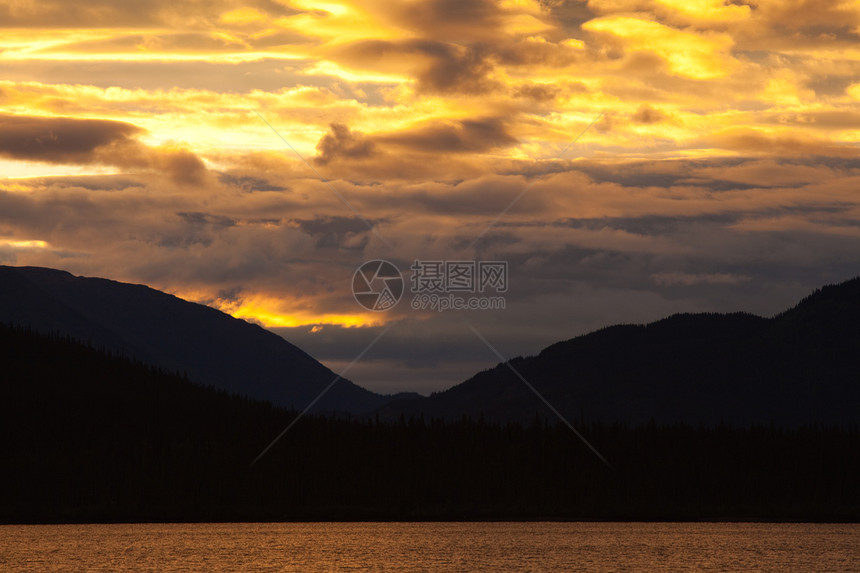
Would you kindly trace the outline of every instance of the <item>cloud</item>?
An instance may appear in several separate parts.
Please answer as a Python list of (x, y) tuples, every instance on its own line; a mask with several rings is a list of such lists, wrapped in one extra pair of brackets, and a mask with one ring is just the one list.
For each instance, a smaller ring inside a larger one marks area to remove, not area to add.
[(860, 23), (860, 12), (855, 2), (848, 0), (797, 0), (789, 2), (754, 2), (754, 12), (759, 30), (763, 28), (767, 30), (766, 38), (778, 40), (780, 45), (788, 42), (797, 42), (805, 46), (850, 43), (856, 43), (860, 37), (858, 30)]
[(237, 187), (246, 192), (276, 192), (289, 190), (288, 188), (280, 185), (274, 185), (264, 178), (246, 175), (227, 173), (220, 173), (217, 179), (223, 184)]
[(397, 25), (405, 27), (423, 37), (431, 37), (442, 41), (464, 44), (489, 41), (518, 29), (540, 27), (540, 23), (533, 17), (541, 15), (531, 2), (501, 4), (492, 0), (409, 0), (392, 5), (387, 3), (382, 4), (389, 16)]
[(658, 123), (666, 119), (666, 115), (658, 110), (646, 105), (641, 105), (636, 113), (631, 116), (631, 119), (635, 122), (645, 124), (651, 124)]
[(750, 18), (753, 13), (747, 2), (739, 2), (719, 0), (589, 0), (588, 5), (596, 14), (631, 13), (646, 14), (670, 25), (687, 27), (692, 26), (701, 29), (725, 29), (729, 26), (737, 26)]
[(143, 133), (141, 128), (127, 123), (107, 120), (54, 117), (50, 118), (0, 115), (0, 155), (20, 160), (68, 164), (94, 164), (109, 165), (133, 170), (138, 169), (151, 170), (166, 174), (173, 181), (180, 184), (196, 184), (202, 181), (207, 171), (205, 165), (199, 157), (187, 149), (174, 145), (148, 147), (133, 138)]
[(667, 286), (676, 285), (689, 286), (703, 284), (719, 284), (732, 285), (751, 280), (748, 276), (725, 273), (711, 273), (693, 274), (681, 272), (663, 272), (652, 275), (652, 279), (660, 286)]
[[(115, 55), (124, 53), (133, 54), (143, 51), (151, 53), (212, 53), (236, 51), (238, 49), (246, 49), (250, 47), (247, 43), (234, 36), (223, 36), (215, 37), (205, 32), (191, 33), (130, 34), (113, 37), (94, 39), (64, 44), (55, 49), (63, 53), (96, 54), (110, 53)], [(47, 48), (43, 54), (50, 55), (52, 50)]]
[(436, 92), (461, 92), (475, 94), (480, 94), (488, 92), (499, 85), (489, 77), (492, 70), (492, 65), (487, 56), (480, 47), (468, 47), (434, 44), (425, 53), (433, 56), (431, 64), (417, 74), (419, 91)]
[(734, 150), (744, 153), (789, 157), (814, 156), (856, 158), (860, 155), (860, 151), (854, 144), (842, 144), (811, 135), (795, 134), (790, 132), (776, 133), (770, 133), (765, 130), (745, 127), (738, 127), (722, 130), (714, 133), (705, 138), (703, 143), (716, 147)]
[[(11, 241), (41, 241), (61, 249), (15, 249), (16, 264), (39, 264), (152, 285), (269, 324), (293, 325), (283, 333), (334, 367), (355, 357), (353, 350), (374, 333), (373, 328), (334, 326), (384, 320), (399, 324), (355, 373), (357, 381), (385, 391), (416, 389), (426, 392), (449, 385), (494, 362), (462, 327), (463, 314), (416, 313), (403, 303), (385, 316), (362, 317), (349, 289), (352, 273), (366, 259), (382, 256), (407, 270), (414, 258), (508, 260), (510, 281), (507, 311), (465, 315), (509, 356), (539, 351), (542, 346), (614, 322), (652, 320), (673, 312), (746, 310), (765, 313), (780, 311), (818, 282), (829, 282), (860, 263), (860, 206), (854, 192), (860, 165), (832, 158), (826, 167), (813, 158), (769, 159), (711, 159), (707, 160), (568, 162), (556, 172), (538, 178), (518, 205), (508, 213), (476, 251), (465, 250), (465, 244), (529, 182), (522, 176), (487, 175), (457, 183), (388, 181), (384, 189), (343, 181), (336, 183), (353, 205), (376, 224), (396, 248), (384, 252), (364, 226), (307, 173), (278, 168), (247, 184), (283, 187), (281, 191), (248, 194), (239, 176), (209, 183), (211, 192), (190, 194), (148, 171), (124, 180), (111, 176), (64, 177), (0, 183), (0, 228)], [(782, 168), (793, 175), (757, 188)], [(777, 186), (796, 181), (794, 188)]]
[(361, 251), (367, 246), (369, 237), (367, 235), (370, 230), (367, 225), (367, 221), (356, 217), (327, 216), (310, 219), (297, 219), (292, 221), (305, 233), (312, 236), (316, 239), (316, 246), (320, 248), (344, 248)]
[(560, 89), (554, 85), (537, 84), (529, 83), (518, 87), (515, 92), (517, 96), (529, 98), (541, 102), (552, 100), (560, 93)]
[[(511, 147), (518, 142), (509, 132), (504, 119), (492, 117), (454, 121), (430, 121), (408, 126), (397, 131), (369, 134), (353, 130), (342, 124), (332, 124), (329, 131), (317, 143), (317, 155), (313, 162), (324, 168), (327, 175), (336, 174), (343, 177), (376, 180), (387, 177), (421, 180), (428, 177), (432, 178), (441, 175), (439, 168), (434, 162), (445, 158), (447, 175), (471, 171), (478, 176), (484, 167), (474, 165), (472, 159), (476, 153), (486, 153)], [(427, 155), (433, 155), (432, 160), (428, 161)]]
[(590, 32), (608, 35), (618, 39), (624, 48), (631, 51), (642, 60), (656, 56), (667, 68), (670, 73), (689, 78), (702, 80), (724, 77), (730, 74), (738, 65), (731, 55), (732, 38), (729, 34), (712, 32), (702, 33), (676, 29), (646, 18), (623, 15), (614, 15), (594, 19), (584, 24), (583, 29)]
[(127, 123), (107, 120), (46, 117), (28, 117), (5, 115), (0, 115), (0, 155), (22, 160), (71, 163), (88, 163), (94, 161), (97, 149), (113, 144), (124, 144), (144, 130)]
[(503, 119), (494, 117), (480, 119), (443, 122), (432, 122), (423, 125), (419, 124), (404, 132), (377, 136), (377, 141), (388, 144), (426, 152), (481, 152), (513, 145), (518, 141), (508, 132)]
[(799, 112), (785, 112), (771, 115), (770, 119), (774, 123), (782, 125), (810, 127), (831, 130), (851, 130), (860, 128), (860, 112), (852, 109), (835, 110)]
[[(44, 58), (21, 60), (4, 59), (0, 64), (0, 72), (8, 91), (3, 101), (8, 104), (14, 95), (31, 105), (37, 103), (59, 114), (75, 111), (92, 111), (91, 100), (100, 87), (103, 94), (125, 95), (129, 103), (149, 104), (149, 110), (167, 110), (196, 97), (211, 97), (221, 94), (229, 96), (231, 92), (261, 90), (275, 93), (282, 89), (300, 84), (308, 86), (331, 86), (331, 78), (312, 77), (302, 72), (308, 62), (292, 60), (288, 62), (274, 55), (249, 61), (214, 61), (205, 55), (194, 59), (159, 60), (156, 53), (149, 58), (127, 61), (93, 61), (89, 58), (70, 59), (59, 66), (47, 54)], [(103, 103), (116, 105), (122, 102), (107, 97)], [(247, 48), (242, 47), (238, 52), (245, 53)], [(200, 93), (207, 89), (210, 94)], [(80, 95), (88, 98), (82, 101)], [(237, 78), (242, 80), (237, 86)]]
[(144, 28), (156, 25), (172, 25), (182, 21), (188, 27), (205, 25), (219, 19), (221, 14), (237, 8), (256, 8), (270, 17), (287, 16), (297, 12), (274, 0), (215, 0), (207, 4), (207, 10), (201, 13), (197, 4), (191, 1), (155, 0), (143, 3), (125, 2), (116, 2), (112, 0), (81, 0), (71, 5), (61, 0), (34, 0), (26, 2), (16, 2), (12, 0), (0, 1), (0, 12), (6, 27), (57, 27), (102, 28), (116, 26), (123, 28)]
[(362, 159), (370, 157), (376, 153), (374, 142), (360, 133), (353, 133), (345, 124), (333, 123), (330, 127), (330, 131), (317, 143), (318, 156), (313, 160), (319, 165), (325, 165), (335, 159)]
[(330, 54), (338, 61), (357, 68), (409, 74), (415, 78), (418, 90), (423, 93), (462, 93), (479, 94), (486, 93), (500, 85), (490, 77), (493, 67), (487, 48), (480, 45), (468, 45), (441, 42), (434, 39), (411, 39), (407, 40), (364, 40), (336, 47)]
[[(138, 166), (168, 175), (173, 182), (180, 184), (194, 185), (203, 183), (207, 174), (207, 169), (203, 161), (194, 153), (187, 149), (171, 145), (152, 148), (137, 145), (128, 156), (112, 156), (109, 160), (120, 166), (136, 167)], [(133, 151), (137, 151), (140, 155), (134, 158)], [(126, 149), (118, 149), (121, 154)]]

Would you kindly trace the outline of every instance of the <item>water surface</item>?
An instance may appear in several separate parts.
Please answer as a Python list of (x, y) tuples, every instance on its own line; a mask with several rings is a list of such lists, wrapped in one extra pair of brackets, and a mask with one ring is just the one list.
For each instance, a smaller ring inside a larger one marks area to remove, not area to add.
[(336, 571), (409, 572), (545, 572), (682, 571), (837, 572), (860, 571), (860, 525), (713, 523), (502, 523), (315, 523), (55, 525), (0, 526), (0, 571), (183, 572), (269, 571), (310, 573)]

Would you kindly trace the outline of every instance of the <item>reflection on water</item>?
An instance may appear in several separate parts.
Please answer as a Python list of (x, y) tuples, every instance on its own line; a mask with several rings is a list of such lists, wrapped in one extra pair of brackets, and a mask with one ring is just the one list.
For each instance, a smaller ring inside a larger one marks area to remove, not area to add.
[(564, 571), (606, 572), (613, 571), (719, 571), (832, 572), (860, 571), (860, 525), (799, 524), (555, 523), (504, 523), (489, 523), (136, 524), (0, 526), (0, 571), (144, 571), (177, 572), (269, 571), (309, 573), (335, 571), (447, 572)]

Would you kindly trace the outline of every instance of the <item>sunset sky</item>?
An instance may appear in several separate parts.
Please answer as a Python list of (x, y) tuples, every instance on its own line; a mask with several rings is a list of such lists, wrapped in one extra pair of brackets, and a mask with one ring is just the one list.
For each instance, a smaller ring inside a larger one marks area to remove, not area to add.
[[(471, 324), (506, 356), (534, 353), (551, 343), (615, 323), (649, 321), (677, 312), (743, 310), (771, 316), (823, 284), (860, 275), (860, 4), (854, 0), (605, 0), (233, 1), (0, 0), (0, 264), (44, 266), (151, 286), (269, 327), (339, 372), (387, 325), (392, 326), (346, 377), (375, 391), (442, 390), (499, 361), (467, 325)], [(413, 311), (407, 297), (387, 313), (366, 312), (351, 296), (355, 268), (370, 259), (389, 259), (405, 274), (414, 260), (508, 261), (509, 280), (505, 311)]]

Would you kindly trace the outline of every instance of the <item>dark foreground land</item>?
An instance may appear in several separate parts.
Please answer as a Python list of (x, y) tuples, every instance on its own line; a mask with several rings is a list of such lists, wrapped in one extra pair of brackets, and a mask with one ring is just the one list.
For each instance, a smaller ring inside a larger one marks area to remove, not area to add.
[(741, 519), (849, 521), (860, 520), (860, 429), (810, 425), (789, 428), (761, 425), (745, 427), (643, 424), (635, 426), (571, 421), (612, 465), (605, 465), (564, 425), (548, 418), (525, 424), (497, 424), (471, 418), (449, 421), (416, 418), (388, 421), (315, 416), (302, 419), (254, 466), (251, 461), (297, 414), (192, 384), (181, 377), (63, 339), (0, 326), (0, 522), (507, 519), (581, 519), (658, 520)]

